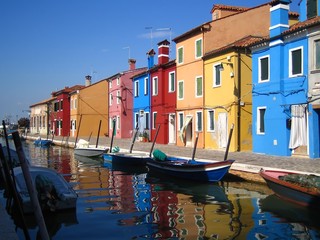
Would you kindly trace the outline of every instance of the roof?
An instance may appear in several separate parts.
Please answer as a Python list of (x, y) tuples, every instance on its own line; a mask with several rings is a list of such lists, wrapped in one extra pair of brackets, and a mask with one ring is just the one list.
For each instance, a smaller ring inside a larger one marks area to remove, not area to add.
[(246, 7), (243, 7), (231, 6), (219, 4), (215, 4), (214, 6), (213, 4), (213, 7), (210, 13), (213, 13), (214, 10), (225, 10), (237, 12), (245, 11), (246, 10), (250, 8)]
[(56, 99), (55, 97), (51, 97), (51, 98), (46, 99), (34, 104), (29, 106), (29, 108), (31, 108), (39, 105), (43, 105), (48, 103)]
[(227, 51), (229, 51), (232, 49), (237, 49), (241, 48), (244, 49), (249, 47), (254, 43), (264, 38), (259, 36), (255, 36), (249, 35), (230, 44), (218, 49), (216, 49), (206, 53), (205, 54), (203, 57), (205, 59), (214, 55), (220, 53)]
[(83, 85), (75, 85), (71, 87), (66, 87), (63, 89), (53, 92), (52, 91), (52, 96), (56, 96), (63, 93), (69, 93), (76, 90), (79, 90), (86, 87)]

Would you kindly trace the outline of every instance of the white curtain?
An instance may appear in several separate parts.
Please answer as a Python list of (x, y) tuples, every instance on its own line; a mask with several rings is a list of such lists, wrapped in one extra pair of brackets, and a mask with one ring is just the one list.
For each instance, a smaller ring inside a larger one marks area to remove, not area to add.
[(300, 146), (306, 146), (307, 144), (307, 127), (306, 108), (306, 104), (301, 104), (303, 105), (292, 105), (291, 108), (291, 127), (290, 138), (289, 147), (290, 149), (294, 149)]

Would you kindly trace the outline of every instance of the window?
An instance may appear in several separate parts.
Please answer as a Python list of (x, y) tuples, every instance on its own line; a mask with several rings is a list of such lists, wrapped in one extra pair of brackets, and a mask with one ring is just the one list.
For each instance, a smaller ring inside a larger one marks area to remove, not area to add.
[(74, 101), (74, 109), (77, 109), (77, 98), (75, 98)]
[(154, 77), (153, 79), (152, 90), (152, 95), (158, 95), (158, 77)]
[(145, 129), (149, 129), (149, 112), (145, 112)]
[(202, 97), (202, 90), (203, 92), (202, 85), (202, 77), (196, 77), (196, 89), (195, 87), (196, 93), (196, 97)]
[(308, 0), (307, 3), (307, 18), (309, 19), (313, 17), (317, 16), (317, 8), (318, 10), (317, 3), (319, 1), (315, 0)]
[(182, 129), (184, 121), (184, 114), (181, 112), (178, 113), (179, 121), (179, 125), (178, 128), (179, 126), (179, 131)]
[(183, 62), (183, 56), (184, 58), (183, 53), (183, 47), (179, 47), (181, 48), (178, 48), (178, 64), (184, 63)]
[(264, 134), (265, 132), (265, 117), (266, 107), (258, 107), (257, 110), (257, 134)]
[(112, 87), (112, 80), (110, 80), (109, 85), (110, 90)]
[(112, 92), (109, 96), (109, 105), (111, 106), (113, 102), (113, 97)]
[(156, 127), (156, 122), (157, 112), (153, 112), (153, 117), (152, 124), (152, 128), (155, 129)]
[(213, 87), (217, 87), (221, 86), (221, 65), (220, 63), (213, 66)]
[(134, 96), (137, 97), (139, 96), (139, 81), (138, 80), (134, 82)]
[(196, 112), (196, 131), (202, 131), (202, 112), (198, 111), (200, 112)]
[(170, 72), (169, 75), (169, 85), (168, 83), (169, 88), (169, 92), (174, 92), (175, 90), (175, 72)]
[(74, 109), (73, 108), (73, 99), (71, 99), (70, 102), (70, 110)]
[(315, 52), (314, 59), (314, 69), (316, 70), (320, 70), (320, 39), (319, 39), (315, 41), (314, 44), (314, 54)]
[(61, 100), (60, 103), (60, 109), (62, 112), (63, 108), (63, 100)]
[(293, 77), (297, 75), (302, 74), (302, 47), (299, 48), (291, 49), (289, 55), (289, 77)]
[(259, 75), (258, 82), (262, 82), (269, 81), (269, 56), (262, 56), (264, 57), (260, 57), (258, 61), (259, 61), (258, 72), (259, 70)]
[(109, 128), (112, 129), (113, 127), (113, 118), (111, 116), (109, 119)]
[(214, 114), (215, 113), (214, 110), (208, 110), (208, 114), (207, 119), (208, 119), (207, 130), (209, 132), (213, 132), (215, 129)]
[(119, 76), (116, 80), (118, 86), (119, 84), (120, 86), (120, 80)]
[(182, 100), (184, 97), (184, 81), (178, 81), (178, 100)]
[(135, 114), (135, 123), (134, 124), (136, 129), (139, 123), (139, 112), (138, 112), (136, 113)]
[(148, 95), (148, 78), (145, 78), (144, 81), (144, 95)]
[(117, 104), (120, 104), (121, 100), (120, 102), (121, 99), (120, 92), (120, 90), (117, 90)]
[(196, 39), (195, 46), (195, 57), (197, 58), (201, 58), (202, 56), (202, 39), (198, 39), (197, 41)]

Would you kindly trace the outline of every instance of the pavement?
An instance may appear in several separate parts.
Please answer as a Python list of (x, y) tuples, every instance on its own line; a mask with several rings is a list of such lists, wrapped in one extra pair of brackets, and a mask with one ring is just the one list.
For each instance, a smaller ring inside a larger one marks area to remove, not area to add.
[[(231, 159), (235, 160), (230, 170), (230, 173), (250, 181), (264, 182), (262, 178), (258, 174), (261, 169), (277, 169), (308, 174), (320, 175), (320, 158), (313, 159), (303, 156), (293, 156), (289, 157), (281, 156), (274, 156), (270, 155), (253, 153), (249, 151), (247, 152), (228, 152), (228, 159)], [(0, 201), (0, 240), (5, 239), (18, 239), (13, 228), (15, 227), (4, 209), (3, 203)], [(187, 157), (191, 157), (194, 149), (190, 147), (180, 147), (175, 145), (165, 144), (155, 144), (153, 149), (158, 149), (164, 152), (168, 155)], [(204, 159), (223, 160), (225, 155), (225, 151), (205, 149), (196, 149), (195, 158)], [(57, 145), (70, 147), (74, 147), (75, 138), (61, 137), (53, 137), (53, 142)], [(133, 151), (139, 151), (150, 152), (153, 142), (142, 142), (136, 141), (133, 146)], [(113, 147), (117, 146), (121, 149), (130, 149), (132, 143), (131, 139), (115, 139), (113, 141)], [(99, 146), (110, 147), (111, 138), (103, 136), (98, 139), (98, 144)], [(39, 137), (39, 135), (30, 135), (26, 137), (29, 140), (33, 140)], [(93, 137), (90, 140), (90, 144), (96, 145), (97, 141), (97, 138)], [(46, 136), (41, 136), (42, 139), (46, 139)]]

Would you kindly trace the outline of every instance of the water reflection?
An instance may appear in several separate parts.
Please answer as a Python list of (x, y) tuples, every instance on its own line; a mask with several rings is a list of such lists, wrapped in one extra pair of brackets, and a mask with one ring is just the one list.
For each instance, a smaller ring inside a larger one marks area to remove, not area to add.
[[(74, 156), (73, 150), (57, 146), (44, 149), (25, 143), (25, 153), (34, 165), (45, 166), (55, 169), (62, 174), (72, 185), (78, 194), (77, 209), (72, 214), (66, 213), (54, 213), (45, 217), (50, 234), (53, 239), (66, 239), (70, 238), (79, 239), (218, 239), (289, 239), (301, 237), (308, 239), (320, 239), (319, 221), (317, 217), (311, 213), (304, 213), (305, 209), (298, 209), (285, 202), (279, 201), (265, 185), (243, 182), (228, 178), (218, 184), (194, 183), (189, 181), (170, 178), (148, 172), (146, 168), (133, 169), (108, 163), (104, 164), (100, 158), (94, 159)], [(38, 229), (28, 216), (28, 227), (32, 239), (36, 239)], [(17, 231), (23, 240), (23, 233), (20, 223), (13, 217), (17, 226)], [(284, 209), (285, 205), (293, 213), (288, 216)]]

